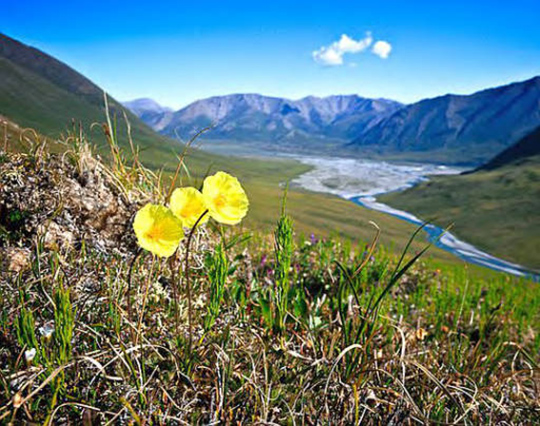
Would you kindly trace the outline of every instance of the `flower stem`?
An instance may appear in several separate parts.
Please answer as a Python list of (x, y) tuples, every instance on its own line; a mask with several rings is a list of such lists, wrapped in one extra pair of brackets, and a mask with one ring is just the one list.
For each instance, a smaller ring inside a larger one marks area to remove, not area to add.
[(177, 284), (176, 279), (176, 269), (174, 263), (176, 259), (176, 252), (173, 257), (169, 260), (169, 264), (171, 272), (171, 285), (173, 293), (174, 302), (175, 306), (174, 307), (175, 325), (176, 335), (179, 335), (179, 293)]
[(135, 341), (135, 345), (137, 345), (141, 333), (142, 323), (144, 317), (144, 313), (146, 308), (147, 298), (149, 290), (150, 284), (150, 279), (151, 281), (156, 259), (156, 255), (152, 256), (152, 261), (149, 275), (146, 277), (145, 284), (142, 307), (139, 317), (137, 328), (137, 332)]
[(139, 248), (130, 263), (127, 281), (128, 286), (127, 289), (127, 309), (128, 321), (132, 320), (131, 319), (132, 306), (131, 301), (132, 274), (133, 270), (136, 261), (141, 254), (143, 249)]
[(191, 354), (192, 342), (192, 334), (193, 330), (192, 321), (192, 300), (191, 287), (189, 266), (190, 252), (191, 242), (196, 228), (203, 218), (208, 212), (208, 210), (202, 213), (193, 226), (190, 231), (186, 245), (186, 251), (184, 261), (184, 274), (186, 285), (187, 294), (188, 302), (188, 313), (189, 335), (189, 351)]

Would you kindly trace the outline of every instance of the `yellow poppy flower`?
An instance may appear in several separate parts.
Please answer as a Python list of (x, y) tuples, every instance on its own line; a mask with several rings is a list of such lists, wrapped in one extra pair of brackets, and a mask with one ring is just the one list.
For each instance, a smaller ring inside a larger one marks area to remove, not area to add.
[(133, 227), (138, 240), (139, 246), (160, 257), (170, 257), (176, 250), (184, 234), (181, 220), (176, 217), (169, 209), (163, 206), (151, 204), (147, 204), (137, 212), (134, 220)]
[[(182, 221), (184, 227), (192, 228), (201, 216), (207, 209), (202, 193), (196, 189), (191, 187), (179, 188), (175, 189), (170, 198), (170, 208), (174, 215)], [(200, 221), (199, 224), (205, 223), (209, 217), (207, 213)]]
[(245, 192), (239, 182), (238, 179), (224, 172), (219, 172), (214, 175), (206, 178), (203, 184), (203, 188), (202, 193), (210, 215), (213, 219), (221, 223), (232, 225), (239, 223), (246, 214), (248, 210), (249, 202)]

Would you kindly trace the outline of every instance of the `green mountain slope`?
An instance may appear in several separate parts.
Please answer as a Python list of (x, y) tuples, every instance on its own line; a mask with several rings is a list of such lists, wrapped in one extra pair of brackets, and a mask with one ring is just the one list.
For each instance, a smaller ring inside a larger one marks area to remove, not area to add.
[[(23, 44), (5, 35), (0, 34), (0, 114), (7, 117), (22, 127), (31, 127), (48, 136), (56, 136), (67, 129), (72, 119), (81, 122), (87, 131), (93, 123), (105, 121), (103, 90), (69, 66), (38, 50)], [(115, 100), (110, 98), (110, 111), (113, 116), (123, 117), (125, 111), (131, 124), (133, 133), (137, 135), (137, 142), (143, 147), (154, 147), (160, 150), (178, 148), (178, 144), (166, 138), (159, 136)], [(127, 141), (125, 125), (119, 124), (119, 137), (122, 143)], [(94, 139), (99, 137), (98, 132), (93, 132)]]
[(401, 193), (391, 194), (381, 197), (381, 201), (400, 209), (414, 213), (423, 219), (444, 226), (454, 223), (453, 232), (463, 239), (498, 256), (538, 269), (540, 267), (540, 131), (536, 130), (496, 157), (481, 168), (473, 172), (455, 176), (435, 177), (429, 181)]

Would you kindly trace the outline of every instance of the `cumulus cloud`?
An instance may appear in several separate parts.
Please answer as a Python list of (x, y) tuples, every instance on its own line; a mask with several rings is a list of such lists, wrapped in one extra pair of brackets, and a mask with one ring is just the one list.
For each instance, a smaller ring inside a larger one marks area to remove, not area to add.
[(363, 39), (357, 40), (353, 39), (344, 33), (339, 40), (328, 46), (324, 46), (312, 53), (313, 59), (317, 62), (323, 65), (332, 66), (342, 65), (344, 63), (343, 56), (347, 53), (358, 53), (364, 51), (373, 43), (373, 39), (370, 33), (367, 33)]
[(392, 47), (390, 43), (380, 40), (382, 41), (379, 41), (375, 42), (372, 48), (372, 53), (373, 53), (383, 59), (389, 58), (388, 57), (392, 49)]
[(364, 38), (357, 40), (343, 33), (340, 39), (327, 46), (323, 46), (319, 49), (312, 52), (313, 59), (319, 64), (327, 66), (339, 66), (344, 64), (344, 54), (355, 54), (365, 51), (372, 45), (372, 53), (384, 59), (388, 57), (393, 47), (388, 42), (380, 40), (373, 43), (374, 39), (369, 31)]

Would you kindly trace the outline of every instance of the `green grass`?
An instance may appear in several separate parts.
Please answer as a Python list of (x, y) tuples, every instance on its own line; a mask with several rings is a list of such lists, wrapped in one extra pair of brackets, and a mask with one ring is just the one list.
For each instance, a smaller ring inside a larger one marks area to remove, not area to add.
[[(63, 156), (51, 155), (45, 150), (33, 150), (26, 154), (6, 154), (0, 166), (0, 300), (0, 422), (54, 424), (130, 423), (135, 424), (381, 424), (400, 423), (535, 424), (540, 418), (539, 395), (540, 331), (540, 286), (498, 274), (480, 278), (463, 267), (417, 258), (416, 249), (408, 250), (401, 258), (381, 245), (366, 247), (367, 239), (355, 245), (343, 238), (303, 238), (293, 222), (281, 214), (279, 201), (274, 207), (281, 216), (273, 232), (244, 232), (241, 227), (222, 228), (213, 222), (197, 231), (191, 251), (192, 269), (183, 270), (186, 241), (171, 259), (154, 259), (148, 252), (139, 253), (131, 226), (134, 211), (149, 199), (163, 199), (163, 194), (143, 191), (160, 184), (146, 185), (144, 170), (92, 162), (84, 149)], [(186, 276), (194, 296), (193, 331), (188, 325)], [(15, 224), (6, 211), (26, 212)], [(293, 209), (290, 197), (285, 212)]]
[(466, 241), (495, 255), (540, 270), (540, 185), (540, 160), (532, 159), (517, 165), (510, 165), (489, 171), (481, 171), (469, 174), (456, 176), (433, 177), (427, 182), (400, 193), (388, 194), (381, 197), (381, 201), (397, 208), (411, 212), (428, 221), (443, 227), (453, 223), (452, 232)]

